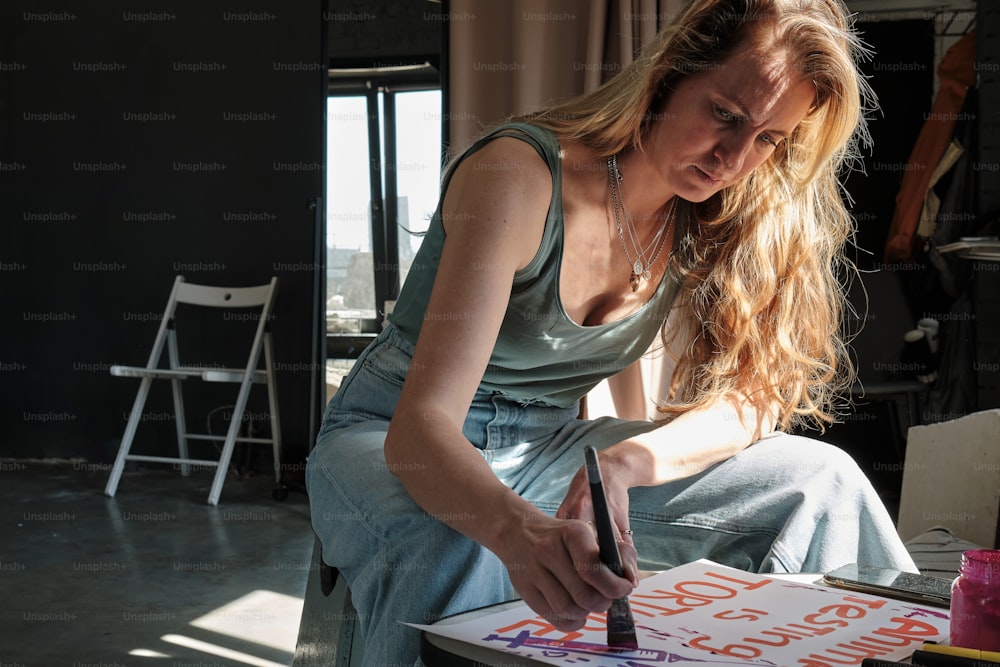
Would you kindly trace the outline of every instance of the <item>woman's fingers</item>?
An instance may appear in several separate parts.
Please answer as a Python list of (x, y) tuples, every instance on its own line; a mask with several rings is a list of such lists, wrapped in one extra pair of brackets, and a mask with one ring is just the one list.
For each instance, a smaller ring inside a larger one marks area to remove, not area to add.
[(625, 533), (618, 544), (625, 577), (632, 583), (633, 587), (637, 585), (639, 581), (638, 574), (638, 560), (637, 551), (631, 538), (631, 534)]
[(612, 600), (627, 594), (630, 590), (630, 586), (601, 562), (596, 529), (592, 522), (586, 522), (587, 531), (575, 531), (567, 534), (567, 549), (571, 556), (575, 575), (601, 595), (601, 610), (605, 609), (604, 602)]
[(533, 610), (551, 623), (556, 628), (563, 631), (571, 631), (576, 630), (583, 626), (589, 611), (573, 603), (570, 596), (561, 593), (559, 584), (554, 577), (546, 577), (538, 580), (526, 590), (521, 591), (522, 598)]
[(630, 581), (617, 576), (601, 562), (594, 527), (583, 521), (559, 521), (531, 540), (528, 556), (521, 564), (507, 565), (515, 588), (530, 607), (561, 630), (574, 630), (582, 627), (589, 613), (605, 611), (614, 599), (627, 595), (634, 588)]
[(593, 512), (589, 488), (586, 482), (586, 475), (582, 467), (574, 476), (570, 483), (563, 501), (555, 514), (556, 518), (569, 520), (576, 519), (590, 519)]

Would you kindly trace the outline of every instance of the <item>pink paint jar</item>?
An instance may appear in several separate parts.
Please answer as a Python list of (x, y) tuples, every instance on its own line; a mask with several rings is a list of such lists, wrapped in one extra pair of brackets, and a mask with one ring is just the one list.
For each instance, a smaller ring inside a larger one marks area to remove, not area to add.
[(951, 597), (950, 642), (953, 646), (1000, 652), (1000, 550), (981, 549), (964, 551), (958, 577), (953, 583)]

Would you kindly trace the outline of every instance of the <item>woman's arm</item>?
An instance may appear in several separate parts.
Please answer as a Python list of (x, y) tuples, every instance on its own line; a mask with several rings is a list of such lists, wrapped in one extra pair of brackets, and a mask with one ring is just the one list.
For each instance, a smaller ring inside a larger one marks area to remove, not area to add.
[[(609, 460), (607, 465), (618, 472), (629, 486), (652, 486), (694, 475), (732, 456), (774, 430), (776, 426), (778, 406), (751, 400), (751, 391), (718, 399), (701, 409), (687, 412), (636, 439), (625, 442), (603, 453)], [(642, 375), (641, 362), (637, 362), (607, 380), (619, 418), (646, 420), (649, 401)], [(676, 356), (682, 354), (684, 346), (683, 338), (673, 338), (670, 351), (659, 349), (656, 358), (668, 380), (674, 368)], [(679, 311), (672, 311), (665, 326), (676, 327)]]
[[(622, 531), (628, 528), (628, 489), (637, 486), (653, 486), (695, 475), (733, 456), (774, 430), (777, 415), (769, 406), (758, 406), (742, 397), (715, 400), (705, 408), (690, 411), (657, 428), (599, 452), (609, 504), (615, 513), (614, 520)], [(590, 497), (585, 473), (582, 469), (575, 475), (556, 517), (577, 516), (590, 511)]]
[(647, 396), (644, 384), (641, 362), (638, 360), (615, 375), (607, 379), (608, 387), (615, 409), (616, 414), (619, 418), (629, 420), (644, 421), (648, 420), (648, 411)]
[(774, 430), (777, 416), (769, 408), (755, 405), (742, 397), (731, 397), (716, 400), (704, 408), (684, 413), (666, 424), (641, 436), (619, 444), (607, 455), (629, 486), (651, 486), (691, 476), (733, 456)]
[(408, 374), (385, 441), (386, 462), (415, 501), (428, 513), (497, 554), (505, 564), (515, 588), (534, 610), (562, 629), (579, 629), (588, 612), (606, 610), (611, 600), (631, 591), (631, 584), (601, 567), (595, 536), (583, 521), (554, 520), (499, 482), (480, 452), (463, 436), (462, 427), (475, 392), (482, 379), (505, 314), (515, 271), (531, 262), (539, 247), (552, 194), (552, 174), (533, 148), (520, 140), (508, 138), (491, 142), (461, 164), (453, 175), (441, 210), (447, 235), (433, 290)]

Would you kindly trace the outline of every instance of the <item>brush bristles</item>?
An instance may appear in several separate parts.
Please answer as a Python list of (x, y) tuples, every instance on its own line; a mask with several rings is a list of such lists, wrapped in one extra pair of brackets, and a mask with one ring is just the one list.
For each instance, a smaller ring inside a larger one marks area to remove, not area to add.
[(631, 609), (627, 598), (621, 598), (613, 601), (607, 613), (608, 643), (609, 647), (638, 649), (638, 646)]

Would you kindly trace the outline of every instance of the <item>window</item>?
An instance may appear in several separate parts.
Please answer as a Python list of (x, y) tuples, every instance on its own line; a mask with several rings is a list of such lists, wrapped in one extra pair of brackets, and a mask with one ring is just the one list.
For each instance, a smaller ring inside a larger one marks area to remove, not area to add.
[(365, 97), (330, 97), (328, 101), (327, 200), (327, 270), (326, 293), (327, 329), (328, 333), (361, 333), (363, 320), (375, 319), (375, 302), (372, 272), (372, 213), (369, 163), (368, 124)]
[(336, 380), (361, 350), (380, 329), (386, 313), (397, 296), (438, 201), (442, 163), (442, 102), (437, 71), (428, 65), (416, 67), (331, 71), (327, 112), (326, 313), (328, 368), (328, 384), (339, 384)]

